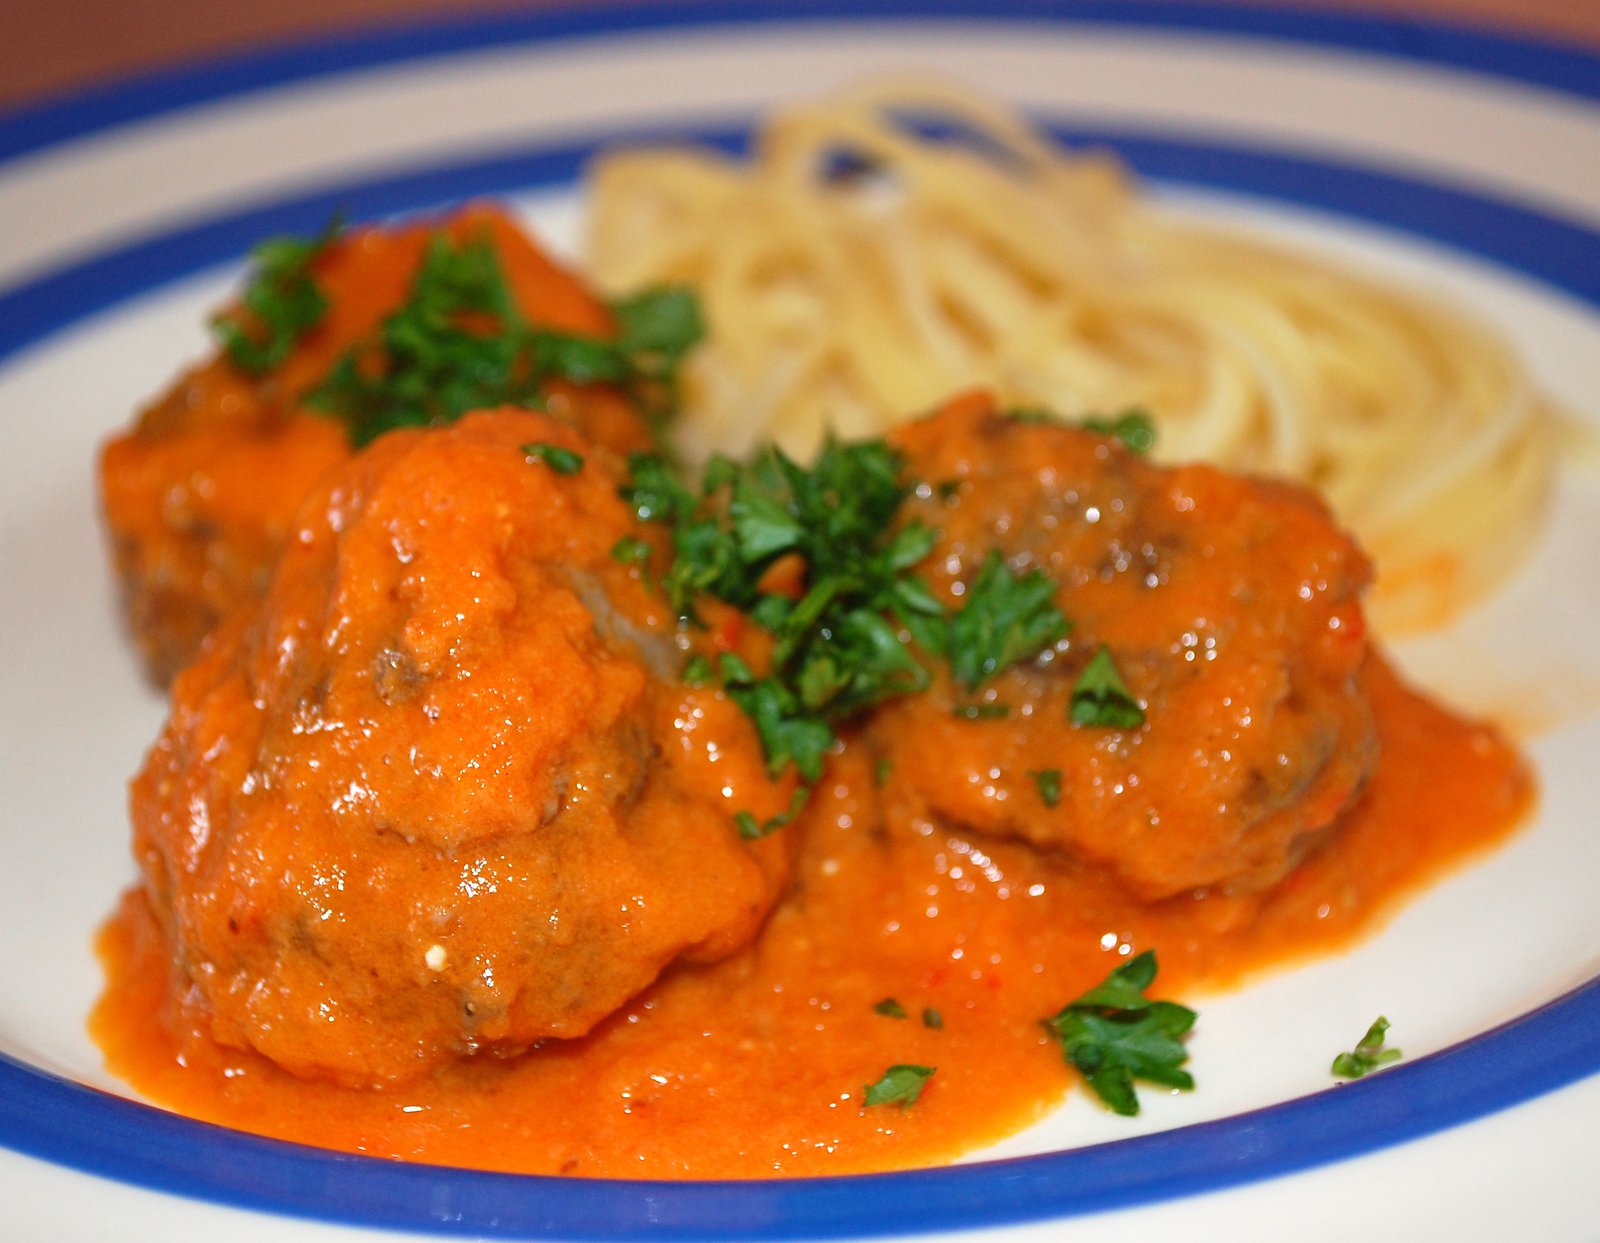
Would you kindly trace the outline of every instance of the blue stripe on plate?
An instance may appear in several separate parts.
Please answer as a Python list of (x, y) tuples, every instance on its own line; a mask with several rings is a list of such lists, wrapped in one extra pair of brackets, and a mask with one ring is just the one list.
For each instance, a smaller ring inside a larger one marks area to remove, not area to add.
[(449, 54), (579, 38), (697, 27), (847, 19), (1041, 22), (1264, 39), (1368, 53), (1476, 72), (1600, 101), (1600, 54), (1554, 42), (1416, 20), (1268, 7), (1117, 0), (809, 0), (681, 0), (677, 3), (497, 15), (372, 29), (352, 35), (286, 44), (117, 82), (0, 115), (0, 163), (98, 131), (270, 87)]
[[(1111, 148), (1143, 175), (1164, 181), (1249, 194), (1303, 205), (1389, 226), (1504, 265), (1595, 306), (1600, 306), (1600, 233), (1554, 215), (1469, 190), (1349, 163), (1337, 163), (1260, 148), (1123, 131), (1056, 128), (1064, 142)], [(573, 183), (587, 161), (602, 149), (658, 136), (634, 131), (570, 146), (546, 147), (421, 168), (329, 187), (180, 227), (46, 273), (0, 293), (0, 360), (82, 317), (212, 265), (239, 258), (256, 240), (281, 233), (315, 234), (337, 212), (353, 219), (375, 218), (481, 196)], [(749, 147), (748, 129), (673, 134), (738, 154)]]
[[(1068, 1152), (944, 1169), (852, 1178), (726, 1183), (595, 1182), (510, 1176), (379, 1161), (270, 1141), (209, 1126), (110, 1096), (0, 1056), (0, 1144), (94, 1174), (225, 1204), (362, 1225), (501, 1237), (552, 1234), (576, 1239), (687, 1238), (736, 1235), (770, 1239), (887, 1234), (1009, 1223), (1101, 1211), (1189, 1195), (1305, 1169), (1457, 1125), (1600, 1071), (1600, 984), (1600, 978), (1511, 1024), (1363, 1082), (1228, 1119)], [(1600, 234), (1519, 205), (1367, 168), (1252, 148), (1140, 134), (1071, 131), (1066, 138), (1115, 148), (1146, 175), (1296, 202), (1399, 228), (1501, 263), (1600, 307)], [(473, 194), (507, 193), (570, 183), (601, 142), (532, 150), (336, 186), (193, 223), (56, 271), (0, 295), (0, 359), (93, 312), (242, 253), (253, 241), (272, 232), (317, 230), (337, 208), (360, 218), (422, 209)], [(731, 151), (747, 145), (746, 131), (717, 131), (703, 139)]]
[[(965, 1167), (848, 1179), (728, 1183), (592, 1183), (402, 1165), (277, 1143), (196, 1123), (89, 1089), (0, 1056), (0, 1141), (22, 1152), (141, 1185), (229, 1204), (350, 1223), (504, 1237), (551, 1233), (574, 1238), (702, 1238), (712, 1231), (771, 1239), (908, 1232), (1021, 1221), (1110, 1209), (1201, 1192), (1314, 1166), (1470, 1120), (1600, 1070), (1600, 980), (1510, 1024), (1362, 1083), (1226, 1120), (1069, 1152)], [(851, 17), (1040, 20), (1288, 40), (1468, 69), (1600, 100), (1600, 57), (1573, 49), (1427, 24), (1277, 10), (1095, 0), (1022, 0), (1000, 8), (975, 0), (920, 4), (883, 0), (786, 0), (782, 3), (699, 3), (498, 17), (389, 30), (277, 49), (123, 83), (0, 118), (0, 162), (111, 127), (280, 84), (461, 51), (670, 27)], [(1522, 271), (1600, 306), (1600, 237), (1572, 223), (1462, 189), (1257, 149), (1123, 133), (1067, 135), (1107, 142), (1146, 175), (1301, 203), (1397, 227)], [(334, 187), (186, 225), (56, 270), (0, 295), (0, 360), (82, 317), (239, 254), (256, 238), (280, 231), (313, 232), (338, 208), (361, 218), (416, 209), (460, 197), (568, 183), (594, 147), (524, 152)], [(707, 136), (737, 149), (743, 133)]]
[(1055, 1154), (905, 1173), (835, 1178), (733, 1182), (594, 1181), (494, 1174), (383, 1161), (266, 1140), (192, 1121), (71, 1083), (0, 1056), (0, 1139), (31, 1155), (162, 1191), (248, 1208), (358, 1225), (494, 1238), (549, 1236), (578, 1240), (750, 1238), (767, 1240), (912, 1233), (1019, 1223), (1124, 1208), (1233, 1186), (1380, 1149), (1553, 1090), (1600, 1069), (1600, 979), (1516, 1020), (1437, 1054), (1282, 1105), (1157, 1134)]

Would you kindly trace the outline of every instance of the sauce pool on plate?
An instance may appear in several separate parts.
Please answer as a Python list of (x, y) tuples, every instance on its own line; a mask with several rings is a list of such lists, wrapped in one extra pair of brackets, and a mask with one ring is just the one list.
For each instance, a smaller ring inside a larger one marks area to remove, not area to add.
[[(165, 943), (140, 892), (130, 893), (100, 939), (110, 985), (91, 1022), (112, 1071), (152, 1100), (194, 1117), (274, 1137), (372, 1155), (515, 1172), (611, 1177), (744, 1177), (839, 1174), (940, 1163), (1021, 1128), (1060, 1103), (1077, 1079), (1041, 1023), (1130, 953), (1155, 947), (1162, 963), (1156, 992), (1169, 998), (1235, 983), (1250, 973), (1349, 945), (1417, 887), (1508, 835), (1528, 808), (1532, 783), (1518, 755), (1494, 733), (1427, 702), (1375, 661), (1364, 674), (1380, 731), (1381, 755), (1364, 799), (1334, 842), (1265, 894), (1182, 897), (1151, 905), (1124, 898), (1097, 878), (1075, 879), (1012, 843), (979, 847), (955, 835), (887, 839), (874, 833), (876, 788), (869, 762), (848, 753), (818, 795), (795, 886), (754, 946), (715, 966), (679, 969), (580, 1040), (553, 1042), (511, 1062), (484, 1059), (392, 1091), (354, 1091), (289, 1075), (261, 1056), (219, 1046), (193, 1030)], [(937, 1067), (914, 1106), (863, 1106), (863, 1089), (891, 1064)], [(876, 1012), (887, 997), (899, 1002), (904, 1020)], [(1191, 1066), (1203, 1092), (1206, 1066)]]
[[(132, 623), (153, 672), (176, 674), (170, 719), (132, 790), (135, 849), (143, 874), (101, 936), (109, 985), (91, 1020), (110, 1069), (153, 1102), (259, 1134), (378, 1156), (516, 1172), (646, 1178), (841, 1174), (940, 1163), (1017, 1130), (1057, 1105), (1078, 1078), (1044, 1021), (1146, 950), (1160, 955), (1155, 996), (1181, 1000), (1362, 936), (1408, 892), (1512, 831), (1533, 796), (1528, 769), (1498, 734), (1411, 693), (1368, 645), (1359, 602), (1368, 562), (1309, 492), (1201, 467), (1154, 467), (1114, 428), (1077, 426), (970, 394), (883, 440), (829, 445), (809, 467), (768, 453), (687, 479), (649, 446), (648, 412), (695, 327), (680, 297), (605, 308), (493, 212), (473, 208), (440, 230), (361, 231), (293, 257), (277, 298), (326, 280), (329, 318), (291, 316), (281, 359), (218, 358), (190, 375), (105, 454), (102, 486)], [(299, 437), (318, 448), (305, 474), (261, 491), (216, 486), (298, 456)]]

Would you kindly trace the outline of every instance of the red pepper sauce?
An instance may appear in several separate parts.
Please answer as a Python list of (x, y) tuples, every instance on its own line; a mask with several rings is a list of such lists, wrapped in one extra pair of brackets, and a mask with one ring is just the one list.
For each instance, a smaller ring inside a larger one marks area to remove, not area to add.
[[(1518, 754), (1491, 729), (1455, 716), (1408, 690), (1374, 657), (1363, 676), (1377, 719), (1382, 755), (1365, 794), (1330, 841), (1274, 888), (1256, 895), (1199, 894), (1148, 904), (1131, 899), (1103, 876), (1074, 871), (1022, 844), (880, 833), (871, 760), (847, 747), (814, 797), (795, 886), (752, 948), (713, 966), (678, 968), (583, 1039), (551, 1042), (516, 1060), (477, 1059), (401, 1089), (361, 1092), (294, 1078), (259, 1056), (217, 1046), (201, 1035), (144, 898), (132, 891), (100, 938), (110, 984), (91, 1021), (111, 1070), (151, 1100), (191, 1116), (282, 1139), (387, 1157), (516, 1172), (616, 1177), (747, 1177), (838, 1174), (939, 1163), (1021, 1128), (1058, 1104), (1076, 1080), (1040, 1023), (1130, 954), (1154, 947), (1162, 968), (1155, 992), (1178, 1000), (1311, 955), (1336, 951), (1374, 928), (1406, 894), (1507, 836), (1530, 807), (1533, 781)], [(938, 1067), (915, 1106), (862, 1106), (863, 1089), (894, 1062)], [(901, 1020), (873, 1011), (890, 996), (907, 1012)]]

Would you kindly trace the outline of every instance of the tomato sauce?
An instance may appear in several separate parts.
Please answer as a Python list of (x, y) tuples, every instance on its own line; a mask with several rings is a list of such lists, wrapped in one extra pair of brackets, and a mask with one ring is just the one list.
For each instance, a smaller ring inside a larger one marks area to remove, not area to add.
[[(640, 569), (615, 555), (631, 539), (664, 551), (619, 497), (620, 455), (649, 439), (637, 411), (610, 387), (556, 386), (547, 413), (478, 412), (443, 430), (390, 432), (359, 454), (300, 400), (319, 375), (403, 297), (428, 235), (413, 229), (353, 234), (319, 259), (333, 311), (274, 374), (249, 382), (218, 360), (191, 373), (104, 454), (105, 507), (134, 629), (155, 672), (177, 675), (171, 719), (134, 788), (135, 847), (146, 875), (102, 933), (108, 987), (90, 1022), (111, 1070), (150, 1099), (198, 1119), (336, 1150), (512, 1172), (650, 1178), (841, 1174), (939, 1163), (1019, 1129), (1057, 1105), (1078, 1080), (1041, 1022), (1137, 952), (1160, 956), (1157, 994), (1186, 1001), (1369, 933), (1404, 894), (1509, 833), (1532, 799), (1528, 770), (1497, 734), (1412, 694), (1366, 646), (1358, 602), (1367, 562), (1309, 495), (1200, 468), (1159, 472), (1097, 436), (1005, 417), (979, 397), (896, 434), (920, 487), (910, 508), (940, 536), (930, 583), (953, 613), (991, 552), (1050, 573), (1075, 632), (983, 687), (1005, 718), (974, 722), (952, 673), (880, 710), (837, 747), (798, 824), (748, 843), (733, 813), (776, 820), (790, 786), (771, 780), (750, 722), (716, 686), (685, 687), (682, 649)], [(488, 231), (528, 321), (604, 336), (608, 312), (495, 213), (472, 209), (447, 226), (458, 240)], [(1082, 665), (1103, 638), (1152, 719), (1149, 730), (1062, 730)], [(764, 638), (723, 606), (706, 611), (705, 642), (765, 666)], [(901, 1063), (937, 1068), (914, 1105), (865, 1105), (866, 1086)], [(1032, 779), (1056, 764), (1080, 780), (1047, 801)]]
[[(1362, 675), (1377, 723), (1381, 758), (1363, 796), (1328, 842), (1274, 887), (1256, 894), (1198, 893), (1151, 903), (1020, 842), (981, 841), (945, 832), (881, 833), (873, 763), (864, 748), (844, 747), (808, 810), (796, 882), (752, 947), (711, 966), (680, 966), (582, 1039), (552, 1041), (515, 1060), (480, 1057), (395, 1089), (353, 1090), (291, 1076), (260, 1056), (217, 1046), (201, 1035), (145, 897), (131, 891), (100, 939), (110, 984), (91, 1021), (111, 1070), (153, 1101), (198, 1118), (279, 1138), (372, 1155), (505, 1171), (607, 1177), (739, 1177), (838, 1174), (939, 1163), (1021, 1128), (1058, 1104), (1077, 1080), (1040, 1023), (1130, 955), (1154, 947), (1162, 969), (1153, 993), (1184, 1000), (1310, 955), (1335, 951), (1374, 929), (1404, 895), (1508, 835), (1531, 804), (1532, 780), (1519, 755), (1490, 728), (1459, 718), (1410, 691), (1374, 656)], [(863, 1106), (863, 1088), (897, 1062), (938, 1068), (914, 1106)], [(890, 996), (907, 1012), (903, 1020), (874, 1012)], [(1208, 1068), (1191, 1064), (1201, 1086)]]
[[(99, 474), (101, 501), (127, 619), (150, 674), (163, 684), (194, 657), (204, 636), (233, 611), (256, 602), (264, 591), (296, 510), (317, 480), (352, 454), (344, 426), (307, 405), (307, 396), (347, 350), (368, 338), (404, 300), (432, 238), (439, 235), (458, 245), (482, 238), (493, 248), (518, 309), (531, 325), (606, 338), (616, 331), (610, 312), (575, 276), (555, 263), (501, 209), (475, 204), (436, 224), (356, 229), (325, 246), (311, 268), (328, 302), (325, 317), (301, 339), (281, 365), (259, 377), (246, 375), (220, 353), (189, 370), (103, 449)], [(552, 382), (544, 398), (548, 411), (583, 427), (592, 440), (622, 452), (648, 446), (650, 437), (632, 402), (610, 385)]]

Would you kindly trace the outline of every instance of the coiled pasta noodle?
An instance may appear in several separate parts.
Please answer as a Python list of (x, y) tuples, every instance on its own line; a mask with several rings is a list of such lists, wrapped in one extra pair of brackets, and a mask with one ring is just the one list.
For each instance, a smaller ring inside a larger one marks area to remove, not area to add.
[(681, 437), (686, 453), (741, 452), (768, 438), (803, 456), (832, 428), (847, 436), (876, 434), (968, 387), (989, 386), (1009, 405), (1048, 407), (1068, 416), (1143, 407), (1158, 423), (1157, 456), (1291, 477), (1314, 485), (1371, 550), (1381, 572), (1372, 615), (1390, 631), (1442, 622), (1504, 577), (1537, 531), (1554, 464), (1555, 419), (1511, 348), (1490, 330), (1448, 307), (1320, 258), (1177, 215), (1144, 197), (1113, 158), (1067, 152), (1002, 104), (940, 82), (885, 78), (777, 113), (760, 130), (754, 159), (743, 162), (692, 149), (631, 150), (607, 154), (591, 171), (590, 262), (601, 285), (618, 292), (661, 281), (686, 281), (701, 292), (711, 338), (688, 367)]

